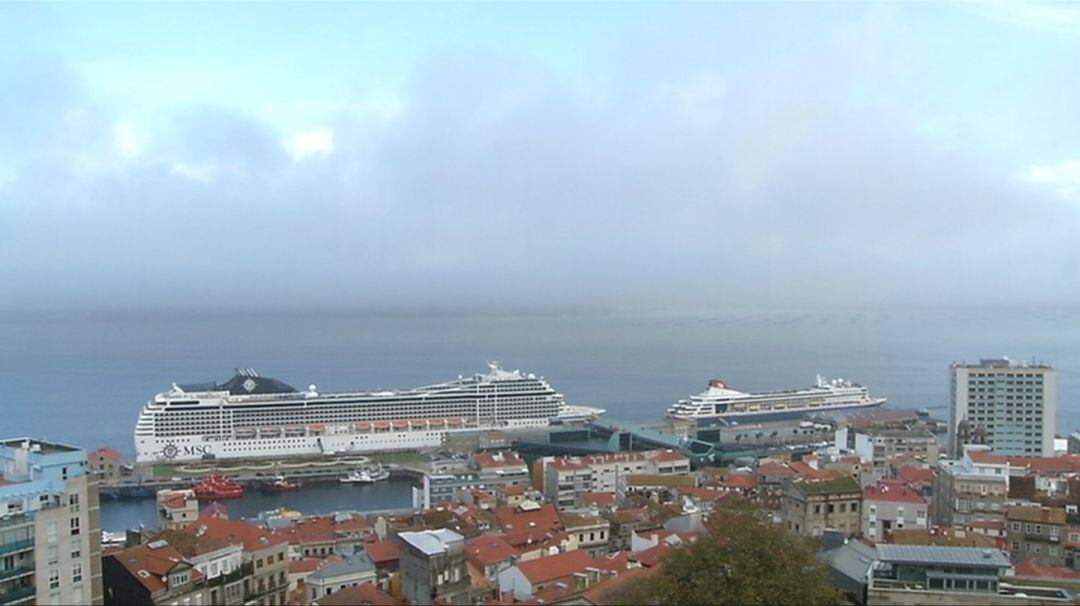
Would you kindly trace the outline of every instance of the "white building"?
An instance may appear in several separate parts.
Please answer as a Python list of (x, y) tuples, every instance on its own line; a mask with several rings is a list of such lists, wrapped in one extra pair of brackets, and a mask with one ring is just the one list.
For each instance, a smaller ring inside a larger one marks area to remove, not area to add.
[(963, 444), (986, 443), (994, 454), (1012, 456), (1054, 456), (1056, 400), (1056, 373), (1050, 366), (1028, 362), (1019, 362), (1002, 358), (981, 360), (979, 364), (954, 363), (951, 367), (951, 396), (949, 438), (954, 456), (962, 456)]

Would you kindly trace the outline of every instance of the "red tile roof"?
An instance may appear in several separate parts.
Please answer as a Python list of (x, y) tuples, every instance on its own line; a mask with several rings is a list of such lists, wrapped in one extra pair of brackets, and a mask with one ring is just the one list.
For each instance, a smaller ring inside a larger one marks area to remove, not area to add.
[(615, 504), (615, 497), (613, 493), (607, 492), (588, 492), (583, 495), (584, 505), (589, 506), (594, 505), (603, 507), (604, 506), (611, 506)]
[(786, 465), (772, 462), (767, 462), (759, 465), (756, 471), (757, 475), (779, 475), (792, 477), (798, 474), (794, 471)]
[[(192, 566), (187, 560), (171, 546), (167, 544), (153, 549), (147, 544), (127, 548), (113, 553), (108, 557), (112, 557), (127, 570), (133, 580), (137, 581), (151, 593), (157, 592), (167, 588), (167, 582), (163, 581), (163, 577), (167, 577), (168, 573), (181, 564)], [(204, 576), (196, 569), (191, 569), (192, 580), (198, 581)]]
[(756, 489), (758, 482), (756, 476), (744, 474), (729, 475), (723, 485), (729, 488), (744, 490)]
[(864, 501), (869, 500), (900, 503), (905, 503), (926, 504), (925, 500), (920, 494), (910, 487), (903, 480), (888, 480), (884, 479), (879, 481), (876, 485), (870, 486), (863, 489), (863, 497)]
[(624, 571), (629, 568), (631, 557), (630, 553), (625, 551), (621, 551), (603, 556), (594, 558), (594, 567), (600, 568), (611, 571), (620, 572)]
[(480, 469), (491, 469), (505, 467), (521, 467), (526, 466), (525, 462), (516, 452), (501, 452), (497, 453), (476, 453), (472, 458)]
[(575, 471), (589, 469), (584, 465), (579, 464), (566, 459), (557, 458), (547, 464), (548, 466), (560, 471)]
[(677, 489), (678, 495), (691, 497), (700, 501), (713, 502), (720, 501), (733, 496), (735, 494), (729, 491), (715, 488), (703, 487), (681, 487)]
[(816, 469), (802, 462), (794, 462), (789, 465), (790, 469), (800, 476), (810, 479), (830, 479), (835, 477), (835, 474), (829, 471)]
[(466, 541), (465, 551), (468, 559), (472, 560), (482, 567), (509, 560), (519, 555), (502, 536), (484, 535)]
[(290, 560), (288, 566), (288, 574), (300, 574), (313, 572), (318, 569), (323, 560), (318, 558), (306, 558), (299, 560)]
[(517, 564), (518, 568), (531, 584), (536, 584), (550, 582), (570, 576), (577, 572), (581, 572), (593, 565), (593, 558), (583, 551), (579, 550), (567, 552), (523, 562)]
[(193, 492), (189, 495), (179, 492), (175, 492), (166, 497), (163, 506), (168, 508), (175, 509), (184, 508), (189, 501), (196, 501), (195, 495)]
[(656, 566), (649, 568), (633, 568), (620, 573), (617, 577), (600, 583), (588, 589), (581, 597), (586, 602), (597, 606), (616, 603), (617, 593), (622, 587), (639, 579), (653, 575), (659, 572), (661, 566)]
[(1016, 577), (1031, 577), (1076, 580), (1080, 580), (1080, 571), (1076, 571), (1068, 568), (1047, 566), (1041, 566), (1029, 560), (1022, 560), (1015, 563), (1014, 569)]
[(908, 465), (904, 465), (897, 469), (897, 473), (900, 478), (909, 483), (932, 483), (936, 472), (932, 469), (924, 469)]
[(671, 449), (665, 449), (652, 452), (656, 454), (645, 453), (649, 458), (656, 462), (687, 462), (690, 460), (683, 455)]
[(1004, 464), (1009, 462), (1009, 458), (1004, 456), (994, 455), (986, 451), (977, 450), (979, 451), (969, 451), (967, 454), (972, 461), (977, 463), (992, 464)]
[(653, 567), (660, 563), (660, 559), (674, 548), (663, 542), (655, 546), (636, 553), (632, 554), (632, 559), (636, 561), (643, 567)]
[(107, 447), (101, 447), (91, 452), (88, 458), (92, 461), (100, 458), (104, 458), (116, 461), (121, 460), (121, 454), (113, 448)]
[(523, 511), (511, 506), (495, 507), (492, 511), (496, 517), (501, 528), (506, 532), (529, 530), (557, 530), (562, 528), (558, 511), (551, 503), (545, 503), (535, 510), (531, 511)]
[(514, 495), (522, 495), (526, 493), (529, 489), (529, 487), (520, 485), (508, 485), (506, 486), (500, 486), (497, 490), (505, 495), (509, 496)]
[(377, 587), (374, 583), (367, 582), (361, 584), (345, 588), (315, 600), (315, 604), (322, 606), (398, 606), (398, 602)]
[(400, 557), (398, 543), (392, 540), (371, 542), (364, 544), (365, 550), (375, 565), (383, 565), (392, 563), (398, 561)]
[(991, 530), (996, 530), (1004, 532), (1006, 528), (1005, 523), (1001, 521), (979, 520), (965, 522), (965, 528), (979, 528)]
[(287, 539), (273, 534), (255, 525), (242, 521), (225, 519), (214, 517), (202, 517), (185, 527), (186, 532), (194, 533), (198, 536), (207, 536), (226, 540), (231, 544), (241, 544), (244, 550), (250, 552), (262, 550), (274, 545), (285, 543)]
[(334, 528), (336, 532), (347, 532), (367, 530), (372, 528), (371, 523), (363, 515), (353, 515), (347, 520), (335, 522)]

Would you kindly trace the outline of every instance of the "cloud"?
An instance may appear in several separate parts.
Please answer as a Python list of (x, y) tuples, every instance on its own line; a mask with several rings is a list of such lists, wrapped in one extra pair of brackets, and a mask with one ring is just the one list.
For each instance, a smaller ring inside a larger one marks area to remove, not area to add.
[(1080, 7), (1070, 2), (1012, 2), (999, 1), (995, 2), (967, 3), (960, 5), (966, 10), (1001, 22), (1071, 35), (1080, 35)]
[(144, 150), (144, 142), (134, 126), (126, 122), (117, 122), (113, 128), (114, 143), (116, 150), (123, 159), (128, 160), (132, 159), (140, 155)]
[[(0, 283), (22, 285), (2, 299), (5, 305), (428, 307), (583, 305), (712, 309), (738, 305), (783, 308), (951, 300), (979, 303), (1018, 297), (1077, 301), (1074, 250), (1075, 212), (1048, 199), (1055, 188), (1074, 187), (1075, 164), (1035, 167), (1010, 180), (1007, 161), (972, 146), (947, 145), (925, 128), (927, 113), (865, 97), (897, 60), (887, 49), (891, 12), (823, 43), (748, 70), (728, 52), (724, 36), (704, 36), (683, 54), (644, 39), (603, 69), (611, 80), (582, 84), (528, 58), (483, 50), (441, 49), (419, 63), (402, 89), (334, 100), (313, 128), (285, 129), (250, 108), (196, 105), (162, 111), (149, 122), (131, 120), (92, 98), (78, 74), (59, 66), (29, 68), (19, 98), (49, 100), (51, 106), (6, 106), (5, 123), (23, 125), (20, 142), (34, 153), (0, 155), (10, 177), (0, 187)], [(1027, 262), (1032, 267), (1012, 289), (985, 292), (997, 266)], [(71, 158), (98, 158), (100, 170), (80, 170)]]
[(1080, 198), (1080, 160), (1066, 159), (1052, 165), (1034, 165), (1015, 175), (1016, 180), (1054, 191), (1060, 198)]
[(295, 133), (292, 138), (284, 142), (283, 146), (287, 150), (294, 160), (298, 162), (314, 154), (328, 155), (334, 152), (334, 132), (326, 128), (319, 128), (309, 131), (303, 131)]

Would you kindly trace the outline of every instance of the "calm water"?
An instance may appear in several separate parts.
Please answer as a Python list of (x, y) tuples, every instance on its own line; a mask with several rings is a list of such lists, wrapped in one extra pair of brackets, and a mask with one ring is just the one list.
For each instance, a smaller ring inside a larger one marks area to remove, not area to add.
[(687, 317), (385, 317), (303, 314), (122, 314), (73, 317), (60, 315), (0, 316), (0, 435), (38, 435), (91, 448), (106, 444), (133, 456), (132, 430), (142, 403), (173, 383), (228, 379), (234, 367), (249, 367), (302, 388), (314, 382), (323, 391), (417, 386), (485, 370), (484, 360), (499, 359), (505, 367), (525, 369), (546, 376), (571, 402), (602, 406), (614, 417), (630, 420), (657, 420), (673, 400), (703, 390), (709, 378), (721, 378), (741, 390), (762, 390), (808, 386), (816, 373), (863, 382), (897, 408), (940, 407), (948, 402), (948, 364), (954, 360), (1006, 355), (1044, 360), (1058, 368), (1059, 404), (1058, 433), (1080, 427), (1080, 313), (1046, 310), (1035, 312), (846, 313), (748, 314)]
[[(222, 501), (232, 519), (256, 517), (260, 512), (282, 507), (308, 514), (323, 514), (338, 511), (381, 511), (408, 508), (412, 505), (412, 480), (405, 478), (394, 478), (372, 485), (313, 484), (294, 492), (275, 494), (264, 494), (257, 490), (248, 490), (243, 498)], [(135, 500), (102, 500), (101, 526), (104, 531), (117, 532), (143, 525), (148, 528), (156, 528), (156, 503), (154, 499), (139, 499)]]

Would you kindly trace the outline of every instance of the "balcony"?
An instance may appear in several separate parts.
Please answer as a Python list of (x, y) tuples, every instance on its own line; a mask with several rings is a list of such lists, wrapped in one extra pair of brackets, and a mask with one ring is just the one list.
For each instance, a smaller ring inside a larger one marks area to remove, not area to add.
[(34, 571), (33, 567), (27, 566), (22, 566), (7, 570), (0, 571), (0, 582), (13, 579), (33, 573)]
[(4, 605), (30, 601), (34, 599), (36, 592), (35, 588), (31, 586), (32, 587), (25, 587), (8, 593), (0, 594), (0, 604)]
[(33, 548), (33, 539), (24, 539), (26, 540), (17, 541), (0, 545), (0, 554), (5, 554), (27, 550)]

